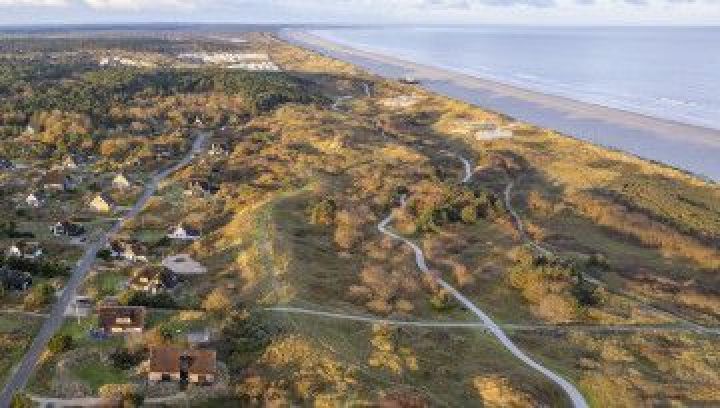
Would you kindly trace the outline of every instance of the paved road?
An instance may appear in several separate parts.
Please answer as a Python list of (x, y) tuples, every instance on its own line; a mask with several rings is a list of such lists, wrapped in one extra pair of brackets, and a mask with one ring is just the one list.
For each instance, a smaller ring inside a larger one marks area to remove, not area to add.
[[(584, 398), (574, 385), (544, 366), (536, 362), (518, 348), (499, 326), (485, 313), (462, 294), (436, 274), (432, 273), (427, 264), (422, 249), (412, 241), (389, 230), (388, 225), (395, 218), (392, 212), (379, 223), (377, 228), (382, 233), (397, 240), (402, 241), (414, 251), (417, 265), (420, 270), (431, 277), (458, 301), (479, 318), (489, 332), (495, 336), (506, 349), (525, 364), (539, 372), (562, 389), (570, 399), (575, 408), (587, 408), (588, 405)], [(458, 156), (465, 166), (465, 175), (462, 179), (463, 183), (469, 181), (472, 176), (470, 163), (465, 159)]]
[[(641, 304), (645, 308), (657, 313), (672, 317), (687, 326), (688, 330), (698, 333), (714, 335), (720, 334), (720, 329), (700, 325), (691, 321), (686, 318), (671, 311), (647, 304), (644, 300), (629, 292), (609, 287), (606, 283), (584, 273), (581, 275), (585, 280), (595, 285), (603, 287), (612, 293)], [(511, 192), (515, 182), (510, 181), (507, 185), (504, 191), (504, 197), (505, 205), (510, 213), (516, 228), (522, 239), (526, 244), (530, 246), (535, 253), (546, 258), (552, 258), (556, 257), (555, 253), (540, 245), (530, 237), (526, 230), (523, 222), (511, 203)]]
[[(287, 306), (264, 307), (265, 311), (282, 313), (311, 315), (324, 318), (357, 321), (373, 324), (384, 324), (394, 326), (403, 326), (437, 328), (478, 328), (483, 329), (488, 327), (483, 323), (475, 321), (432, 321), (386, 319), (379, 317), (363, 315), (357, 315)], [(650, 332), (654, 333), (667, 332), (683, 332), (694, 331), (694, 329), (679, 325), (645, 324), (623, 324), (589, 325), (567, 324), (519, 324), (507, 323), (498, 325), (505, 329), (513, 331), (538, 331), (561, 332), (577, 331), (611, 333), (634, 332)], [(719, 331), (714, 335), (720, 335)]]
[(183, 159), (171, 167), (160, 172), (152, 177), (146, 186), (145, 190), (134, 206), (107, 231), (94, 242), (88, 245), (83, 256), (74, 269), (63, 291), (37, 335), (5, 385), (0, 396), (0, 407), (8, 407), (13, 395), (19, 390), (24, 388), (48, 342), (64, 321), (64, 313), (94, 262), (97, 254), (106, 244), (110, 236), (117, 234), (126, 222), (134, 217), (141, 211), (157, 189), (160, 182), (176, 171), (189, 164), (203, 149), (208, 136), (208, 132), (201, 132), (196, 138), (191, 149)]

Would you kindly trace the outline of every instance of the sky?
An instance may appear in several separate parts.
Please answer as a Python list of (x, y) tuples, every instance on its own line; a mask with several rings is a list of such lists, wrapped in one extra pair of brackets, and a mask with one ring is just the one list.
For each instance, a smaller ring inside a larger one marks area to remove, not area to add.
[(294, 23), (401, 23), (472, 24), (603, 25), (607, 24), (634, 25), (720, 25), (720, 0), (0, 0), (0, 25), (15, 25), (69, 23), (173, 22)]

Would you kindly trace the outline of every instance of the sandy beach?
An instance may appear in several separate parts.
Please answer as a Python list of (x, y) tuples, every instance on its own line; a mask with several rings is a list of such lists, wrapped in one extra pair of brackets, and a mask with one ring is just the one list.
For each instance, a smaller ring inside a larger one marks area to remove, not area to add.
[(620, 150), (651, 160), (663, 163), (716, 181), (720, 180), (720, 130), (684, 124), (561, 97), (532, 91), (456, 72), (417, 63), (333, 42), (308, 32), (287, 30), (280, 33), (280, 37), (295, 44), (359, 66), (375, 74), (388, 78), (411, 76), (419, 80), (426, 89), (488, 109), (502, 113), (535, 125), (556, 130), (565, 134), (603, 146)]

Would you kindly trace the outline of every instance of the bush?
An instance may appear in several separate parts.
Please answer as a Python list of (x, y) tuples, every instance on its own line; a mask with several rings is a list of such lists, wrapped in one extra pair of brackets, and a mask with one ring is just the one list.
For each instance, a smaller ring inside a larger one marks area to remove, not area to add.
[(67, 334), (55, 334), (50, 340), (48, 344), (48, 348), (52, 353), (57, 354), (73, 349), (74, 343), (73, 338)]
[(30, 292), (25, 298), (23, 302), (24, 309), (33, 310), (38, 309), (52, 302), (54, 295), (54, 290), (52, 286), (47, 283), (43, 283), (37, 285), (32, 288)]
[(110, 353), (109, 357), (112, 362), (114, 367), (123, 370), (127, 370), (137, 365), (143, 361), (144, 357), (143, 353), (139, 352), (132, 352), (128, 349), (123, 347), (124, 348), (119, 348)]
[(334, 222), (335, 218), (336, 206), (335, 201), (329, 198), (324, 198), (313, 206), (311, 210), (310, 219), (311, 223), (317, 225), (330, 225)]
[(139, 407), (143, 405), (145, 397), (139, 387), (135, 384), (107, 384), (100, 387), (98, 391), (99, 395), (103, 398), (121, 402), (124, 407)]
[(140, 291), (129, 290), (120, 295), (119, 302), (124, 305), (133, 306), (143, 306), (153, 308), (161, 308), (172, 309), (177, 307), (177, 304), (171, 295), (166, 293), (160, 293), (155, 295)]
[(34, 406), (34, 404), (30, 397), (24, 393), (18, 392), (13, 395), (10, 405), (10, 408), (30, 408)]

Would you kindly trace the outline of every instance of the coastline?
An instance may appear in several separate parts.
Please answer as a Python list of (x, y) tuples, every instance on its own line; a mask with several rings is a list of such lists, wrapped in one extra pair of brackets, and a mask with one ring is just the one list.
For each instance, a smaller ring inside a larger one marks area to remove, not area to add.
[(720, 181), (720, 130), (713, 129), (661, 119), (617, 109), (524, 89), (459, 72), (421, 64), (374, 52), (363, 50), (329, 40), (307, 32), (298, 30), (284, 30), (277, 34), (284, 40), (334, 58), (344, 60), (385, 78), (393, 79), (409, 75), (421, 81), (421, 86), (431, 91), (510, 116), (534, 125), (555, 130), (564, 134), (608, 148), (621, 151), (673, 167), (705, 179)]

